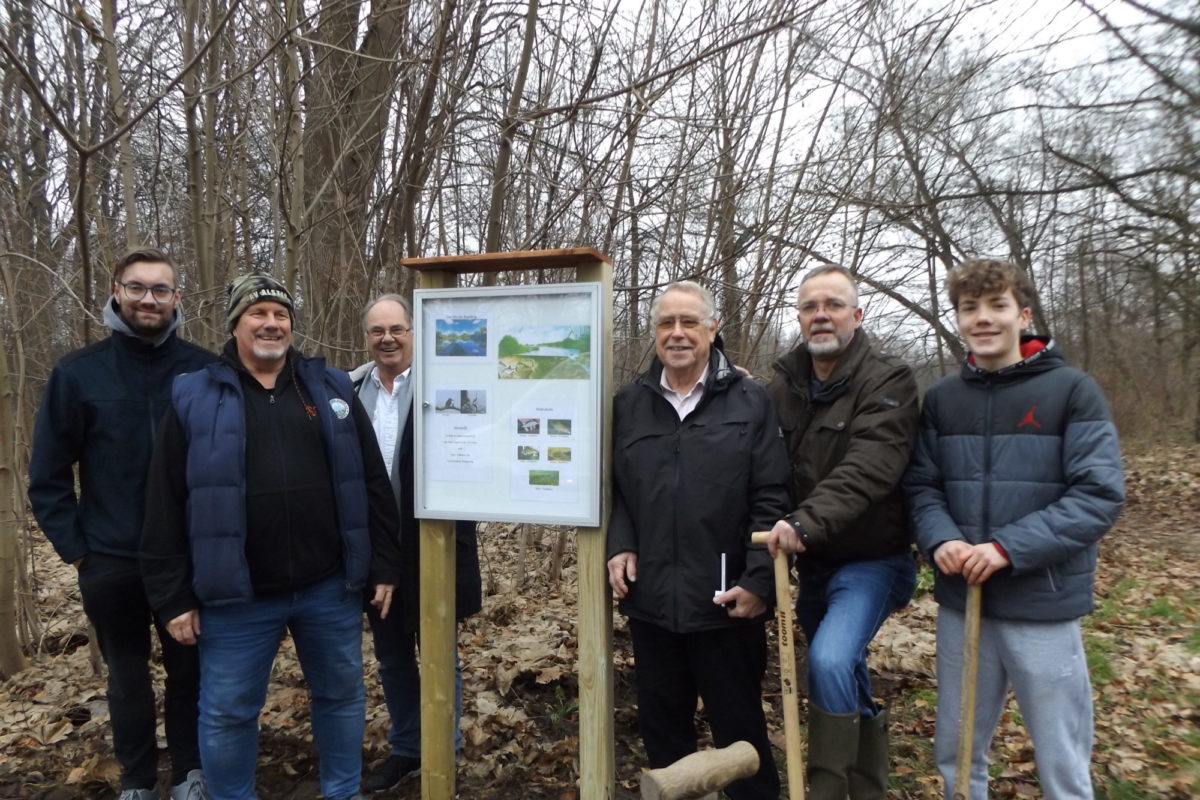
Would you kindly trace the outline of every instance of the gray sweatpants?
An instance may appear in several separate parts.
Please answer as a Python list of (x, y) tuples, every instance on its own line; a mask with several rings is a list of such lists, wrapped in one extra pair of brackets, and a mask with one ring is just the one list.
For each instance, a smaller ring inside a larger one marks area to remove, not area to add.
[[(1094, 800), (1089, 770), (1093, 740), (1093, 714), (1091, 688), (1078, 620), (1059, 622), (1018, 622), (983, 618), (981, 628), (970, 800), (986, 800), (990, 743), (1011, 686), (1032, 739), (1043, 796), (1049, 800)], [(941, 606), (937, 617), (937, 646), (938, 706), (934, 747), (937, 766), (945, 782), (945, 798), (952, 799), (959, 728), (962, 681), (964, 613)]]

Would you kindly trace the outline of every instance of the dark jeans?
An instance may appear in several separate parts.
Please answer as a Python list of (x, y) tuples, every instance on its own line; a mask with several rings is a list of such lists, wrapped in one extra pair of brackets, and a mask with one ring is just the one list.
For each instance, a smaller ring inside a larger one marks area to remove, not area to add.
[[(378, 663), (378, 672), (390, 718), (388, 740), (391, 754), (419, 758), (421, 754), (420, 717), (421, 706), (420, 685), (420, 671), (417, 656), (419, 649), (419, 637), (417, 632), (406, 630), (403, 611), (393, 606), (387, 618), (381, 620), (376, 609), (368, 605), (367, 612), (370, 621), (375, 655)], [(461, 719), (462, 693), (461, 667), (456, 646), (455, 651), (455, 752), (462, 749)]]
[(92, 553), (84, 558), (78, 575), (84, 610), (95, 629), (101, 653), (108, 668), (108, 700), (115, 755), (122, 768), (123, 789), (153, 788), (157, 782), (157, 761), (155, 697), (150, 674), (151, 626), (158, 630), (166, 672), (165, 691), (165, 726), (172, 767), (172, 786), (185, 780), (188, 771), (200, 768), (197, 739), (199, 664), (196, 648), (178, 644), (154, 619), (145, 595), (137, 560)]
[(662, 768), (695, 751), (697, 736), (694, 720), (698, 696), (702, 698), (715, 745), (722, 748), (743, 739), (759, 750), (760, 768), (754, 776), (730, 784), (724, 791), (732, 800), (779, 800), (780, 783), (770, 745), (762, 705), (761, 685), (768, 657), (764, 624), (748, 624), (686, 634), (673, 633), (650, 623), (629, 618), (629, 626), (634, 652), (637, 683), (639, 725), (651, 768)]

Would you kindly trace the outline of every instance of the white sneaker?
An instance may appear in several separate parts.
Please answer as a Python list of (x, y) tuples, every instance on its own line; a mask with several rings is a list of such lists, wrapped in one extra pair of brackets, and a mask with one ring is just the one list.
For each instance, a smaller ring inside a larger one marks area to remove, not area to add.
[[(184, 781), (171, 788), (170, 795), (170, 800), (209, 800), (204, 772), (198, 768), (188, 772)], [(153, 797), (147, 800), (157, 800), (157, 796)], [(142, 800), (140, 797), (134, 800)]]

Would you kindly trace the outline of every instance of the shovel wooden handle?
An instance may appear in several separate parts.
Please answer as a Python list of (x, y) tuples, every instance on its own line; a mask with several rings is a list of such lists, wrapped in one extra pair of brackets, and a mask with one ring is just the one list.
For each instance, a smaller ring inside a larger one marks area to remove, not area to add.
[[(783, 708), (786, 760), (790, 800), (805, 800), (805, 774), (800, 739), (799, 707), (798, 703), (796, 658), (793, 639), (794, 633), (794, 611), (791, 601), (788, 555), (779, 548), (774, 559), (774, 566), (782, 704)], [(753, 544), (766, 545), (770, 531), (753, 532), (750, 539)]]
[(980, 637), (982, 584), (969, 584), (967, 588), (967, 601), (964, 628), (964, 643), (959, 733), (953, 792), (954, 800), (968, 800), (970, 793), (973, 741), (974, 736)]

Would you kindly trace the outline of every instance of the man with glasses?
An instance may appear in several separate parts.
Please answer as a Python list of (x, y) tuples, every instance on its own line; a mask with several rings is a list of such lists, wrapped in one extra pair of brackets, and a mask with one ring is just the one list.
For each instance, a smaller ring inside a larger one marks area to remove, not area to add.
[[(122, 800), (157, 800), (157, 763), (155, 697), (150, 674), (151, 626), (158, 632), (166, 672), (165, 727), (172, 767), (171, 800), (200, 800), (206, 797), (197, 744), (198, 661), (195, 650), (176, 643), (154, 619), (143, 588), (138, 555), (154, 429), (169, 402), (171, 384), (176, 375), (201, 369), (216, 357), (176, 336), (182, 320), (175, 270), (168, 257), (155, 249), (142, 249), (124, 255), (113, 268), (113, 293), (104, 306), (102, 320), (113, 332), (107, 339), (71, 353), (54, 365), (37, 416), (29, 473), (29, 497), (38, 523), (60, 556), (77, 569), (84, 609), (95, 631), (108, 672), (108, 699), (115, 755), (121, 766)], [(78, 495), (72, 467), (79, 467)]]
[(808, 779), (810, 800), (884, 800), (888, 770), (886, 711), (874, 701), (866, 657), (869, 643), (890, 612), (907, 604), (916, 584), (910, 534), (899, 483), (912, 454), (918, 418), (917, 387), (910, 368), (901, 360), (880, 354), (860, 327), (863, 315), (853, 277), (841, 266), (825, 265), (807, 272), (800, 283), (797, 306), (803, 343), (778, 360), (770, 387), (792, 460), (793, 509), (773, 526), (769, 548), (795, 553), (800, 587), (796, 616), (808, 639), (809, 723)]
[(767, 661), (765, 621), (774, 592), (772, 564), (764, 547), (750, 545), (751, 532), (767, 529), (788, 509), (788, 462), (775, 413), (765, 390), (733, 368), (722, 351), (713, 296), (692, 280), (669, 283), (650, 307), (656, 355), (648, 370), (616, 394), (613, 416), (614, 511), (607, 534), (608, 576), (628, 623), (635, 658), (639, 725), (651, 769), (664, 767), (697, 750), (696, 701), (702, 698), (715, 745), (723, 747), (745, 739), (758, 749), (759, 772), (724, 789), (731, 800), (778, 800), (780, 785), (762, 707), (761, 685)]
[[(363, 789), (378, 793), (394, 786), (420, 769), (420, 683), (416, 654), (418, 649), (420, 568), (418, 525), (414, 515), (413, 362), (412, 322), (409, 302), (400, 295), (386, 294), (369, 301), (363, 314), (366, 347), (373, 360), (350, 373), (359, 397), (372, 419), (401, 517), (401, 578), (396, 602), (400, 606), (384, 620), (374, 609), (368, 609), (380, 678), (390, 718), (388, 738), (390, 753), (385, 763), (365, 778)], [(474, 522), (456, 522), (456, 616), (460, 620), (481, 609), (481, 582)], [(461, 713), (461, 672), (456, 656), (456, 721)], [(461, 732), (456, 734), (456, 749), (461, 747)]]

